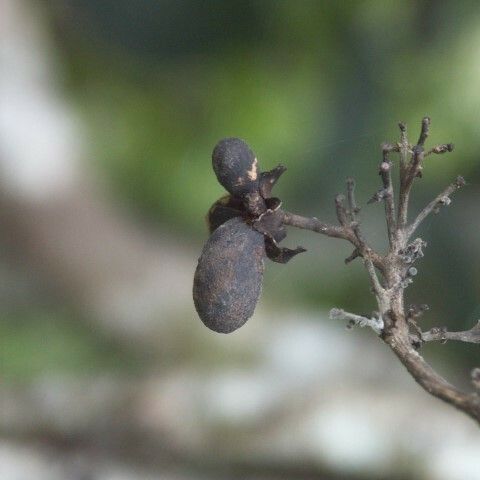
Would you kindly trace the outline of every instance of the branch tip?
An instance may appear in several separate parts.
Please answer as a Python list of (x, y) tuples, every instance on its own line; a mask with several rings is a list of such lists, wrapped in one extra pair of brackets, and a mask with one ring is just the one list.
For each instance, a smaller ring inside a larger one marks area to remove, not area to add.
[(451, 202), (450, 196), (457, 190), (465, 186), (466, 182), (464, 178), (459, 175), (450, 185), (433, 200), (426, 206), (423, 209), (417, 216), (410, 226), (406, 230), (407, 235), (406, 236), (407, 239), (411, 237), (411, 236), (422, 222), (429, 214), (438, 212), (442, 206), (448, 206)]
[(417, 141), (417, 146), (423, 146), (429, 134), (429, 129), (431, 122), (431, 121), (430, 117), (426, 116), (422, 119), (421, 130), (418, 142)]
[(426, 156), (433, 154), (443, 154), (449, 152), (453, 152), (454, 150), (454, 144), (450, 143), (446, 144), (444, 144), (438, 145), (429, 150), (425, 155)]
[(456, 182), (455, 181), (457, 188), (460, 188), (466, 185), (466, 181), (465, 181), (464, 177), (459, 175), (458, 177), (457, 175)]
[(445, 343), (449, 340), (465, 342), (470, 343), (480, 344), (480, 319), (470, 330), (464, 331), (458, 331), (456, 332), (448, 331), (446, 327), (434, 327), (428, 331), (422, 334), (422, 338), (424, 342), (435, 341), (439, 341)]
[(347, 328), (351, 328), (355, 326), (364, 327), (368, 327), (372, 329), (376, 334), (380, 335), (383, 331), (384, 325), (383, 319), (379, 316), (372, 315), (371, 317), (362, 316), (347, 312), (342, 309), (334, 308), (330, 310), (329, 316), (331, 320), (344, 320), (348, 321)]
[(346, 178), (347, 196), (349, 208), (349, 215), (351, 222), (355, 221), (356, 214), (360, 212), (360, 208), (357, 205), (355, 195), (355, 180), (351, 177)]
[(335, 197), (335, 203), (337, 218), (341, 226), (346, 226), (348, 222), (347, 216), (347, 212), (343, 203), (346, 197), (342, 194), (337, 194)]

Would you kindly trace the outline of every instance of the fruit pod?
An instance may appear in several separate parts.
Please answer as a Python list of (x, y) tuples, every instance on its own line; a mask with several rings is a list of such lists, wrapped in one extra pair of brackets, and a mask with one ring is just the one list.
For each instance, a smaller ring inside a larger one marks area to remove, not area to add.
[(252, 315), (261, 292), (263, 278), (265, 253), (264, 236), (260, 233), (254, 230), (241, 219), (237, 217), (229, 220), (215, 230), (206, 243), (200, 257), (194, 278), (193, 291), (193, 296), (195, 307), (203, 323), (213, 331), (221, 333), (230, 333), (242, 326)]
[(249, 147), (243, 140), (236, 138), (226, 138), (219, 141), (215, 147), (212, 154), (212, 165), (219, 182), (230, 194), (238, 196), (242, 196), (249, 193), (258, 192), (259, 188), (259, 175), (257, 160), (254, 154)]

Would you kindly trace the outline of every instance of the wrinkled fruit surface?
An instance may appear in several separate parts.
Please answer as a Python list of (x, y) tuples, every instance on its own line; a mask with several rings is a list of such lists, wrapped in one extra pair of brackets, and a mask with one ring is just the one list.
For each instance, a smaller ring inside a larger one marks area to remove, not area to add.
[(252, 315), (261, 292), (264, 268), (265, 248), (264, 236), (249, 226), (240, 218), (232, 218), (215, 230), (206, 243), (200, 257), (194, 277), (193, 296), (195, 307), (203, 323), (210, 329), (220, 333), (230, 333), (242, 326)]

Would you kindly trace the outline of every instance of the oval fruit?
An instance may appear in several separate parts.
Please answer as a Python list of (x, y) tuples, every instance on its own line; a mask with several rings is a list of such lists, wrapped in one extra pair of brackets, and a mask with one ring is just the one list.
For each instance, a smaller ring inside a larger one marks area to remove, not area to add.
[(194, 278), (193, 295), (196, 310), (204, 324), (213, 331), (221, 333), (230, 333), (242, 326), (252, 315), (261, 292), (264, 268), (265, 249), (264, 236), (245, 223), (242, 219), (237, 217), (229, 220), (214, 231), (206, 243), (200, 257)]
[(257, 160), (254, 154), (249, 147), (243, 140), (236, 138), (226, 138), (219, 141), (215, 147), (212, 154), (212, 164), (219, 183), (229, 192), (233, 195), (241, 196), (250, 193), (258, 191), (259, 187), (259, 179), (260, 175)]

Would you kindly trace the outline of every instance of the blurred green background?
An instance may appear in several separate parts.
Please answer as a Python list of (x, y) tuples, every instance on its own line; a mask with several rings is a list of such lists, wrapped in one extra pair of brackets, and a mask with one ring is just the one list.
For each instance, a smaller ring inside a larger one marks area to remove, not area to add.
[[(365, 205), (380, 184), (377, 172), (381, 142), (398, 140), (398, 120), (407, 122), (411, 141), (417, 140), (421, 118), (428, 114), (433, 121), (428, 145), (453, 141), (456, 150), (451, 154), (427, 157), (423, 178), (415, 183), (412, 214), (461, 173), (469, 185), (455, 196), (451, 205), (425, 222), (418, 234), (428, 242), (426, 257), (418, 262), (419, 274), (407, 292), (407, 302), (430, 304), (421, 326), (445, 325), (454, 330), (468, 329), (480, 316), (480, 82), (480, 4), (476, 1), (318, 1), (70, 0), (45, 2), (28, 2), (29, 9), (46, 27), (60, 70), (60, 91), (80, 117), (88, 142), (88, 167), (120, 210), (156, 235), (166, 231), (187, 248), (199, 253), (207, 235), (204, 217), (211, 203), (224, 194), (211, 169), (210, 154), (218, 139), (232, 135), (245, 139), (256, 153), (263, 170), (281, 163), (289, 168), (275, 189), (287, 210), (334, 222), (333, 196), (343, 190), (346, 176), (355, 177), (365, 235), (374, 245), (384, 249), (385, 233), (381, 204)], [(14, 383), (31, 381), (41, 374), (54, 372), (80, 376), (102, 372), (136, 378), (158, 367), (181, 362), (189, 344), (155, 352), (120, 342), (83, 320), (86, 313), (70, 298), (56, 298), (54, 282), (47, 295), (32, 301), (4, 303), (0, 325), (2, 377)], [(343, 259), (351, 253), (348, 245), (307, 232), (291, 232), (284, 245), (305, 245), (309, 250), (286, 266), (268, 263), (262, 303), (268, 307), (318, 311), (338, 306), (354, 312), (370, 312), (374, 307), (360, 261), (345, 267)], [(446, 369), (457, 384), (468, 384), (468, 372), (480, 362), (477, 345), (426, 345), (425, 356)], [(183, 301), (191, 309), (190, 296)]]

